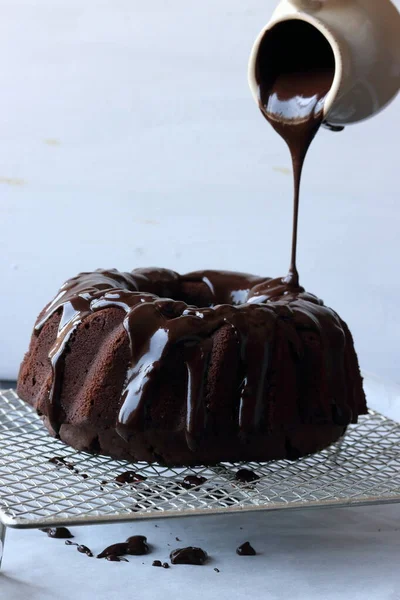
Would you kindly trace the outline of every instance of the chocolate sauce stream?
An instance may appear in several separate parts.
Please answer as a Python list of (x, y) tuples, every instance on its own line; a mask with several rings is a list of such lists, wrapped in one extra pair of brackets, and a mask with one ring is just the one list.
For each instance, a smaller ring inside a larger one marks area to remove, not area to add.
[(256, 76), (259, 87), (259, 97), (260, 109), (266, 118), (288, 145), (292, 158), (294, 182), (294, 203), (291, 259), (288, 276), (283, 281), (294, 288), (299, 287), (299, 277), (296, 262), (300, 189), (301, 177), (305, 158), (311, 143), (323, 121), (324, 102), (333, 82), (335, 70), (334, 54), (328, 42), (322, 34), (310, 24), (297, 20), (279, 23), (272, 30), (268, 31), (261, 42), (256, 67)]

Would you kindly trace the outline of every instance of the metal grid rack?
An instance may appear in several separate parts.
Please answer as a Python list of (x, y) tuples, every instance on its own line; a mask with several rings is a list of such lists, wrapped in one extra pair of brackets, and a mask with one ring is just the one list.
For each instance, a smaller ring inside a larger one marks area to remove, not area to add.
[[(239, 511), (269, 510), (400, 502), (400, 425), (373, 411), (361, 418), (358, 424), (350, 427), (341, 441), (322, 452), (292, 462), (284, 460), (266, 463), (222, 463), (215, 467), (171, 468), (143, 463), (134, 464), (79, 452), (50, 437), (36, 413), (20, 399), (13, 390), (0, 392), (0, 563), (6, 527), (29, 528), (62, 525), (101, 523), (151, 518), (214, 514)], [(119, 485), (114, 478), (128, 469), (146, 477), (142, 482)], [(249, 468), (260, 477), (256, 482), (245, 484), (235, 479), (238, 468)], [(196, 488), (187, 489), (181, 484), (186, 475), (204, 476), (207, 481)], [(53, 465), (48, 459), (56, 456), (65, 459), (67, 465)]]

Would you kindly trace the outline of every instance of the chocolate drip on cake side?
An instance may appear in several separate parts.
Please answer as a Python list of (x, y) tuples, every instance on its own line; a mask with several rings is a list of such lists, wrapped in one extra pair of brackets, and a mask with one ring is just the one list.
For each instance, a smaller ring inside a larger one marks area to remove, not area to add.
[(291, 259), (289, 272), (284, 281), (290, 287), (299, 287), (299, 278), (296, 261), (300, 186), (301, 176), (305, 158), (310, 145), (322, 123), (325, 100), (334, 80), (335, 68), (335, 61), (332, 49), (325, 37), (313, 26), (303, 21), (294, 19), (280, 23), (267, 32), (261, 42), (256, 65), (256, 77), (259, 88), (259, 105), (264, 116), (288, 145), (292, 158), (294, 181), (294, 202)]

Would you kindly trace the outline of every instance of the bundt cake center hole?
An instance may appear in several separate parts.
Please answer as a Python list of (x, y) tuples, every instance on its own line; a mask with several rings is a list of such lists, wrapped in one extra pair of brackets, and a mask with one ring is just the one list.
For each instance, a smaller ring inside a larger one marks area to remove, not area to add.
[(245, 289), (233, 289), (228, 286), (224, 289), (222, 286), (214, 288), (211, 283), (208, 285), (205, 281), (186, 281), (182, 282), (178, 293), (174, 295), (173, 300), (182, 301), (199, 309), (211, 307), (220, 304), (227, 304), (233, 306), (237, 306), (247, 302), (248, 294), (251, 288)]

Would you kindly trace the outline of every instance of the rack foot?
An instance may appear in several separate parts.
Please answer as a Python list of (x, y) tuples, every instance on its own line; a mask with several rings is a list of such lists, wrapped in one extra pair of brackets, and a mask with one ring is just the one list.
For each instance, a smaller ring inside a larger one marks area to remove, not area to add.
[(0, 522), (0, 569), (1, 571), (2, 558), (3, 558), (5, 543), (6, 530), (6, 526)]

